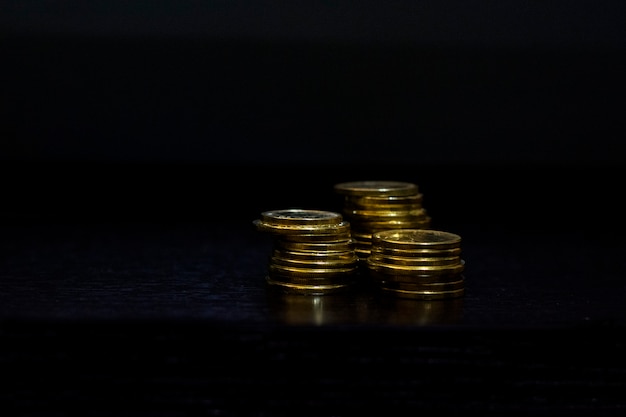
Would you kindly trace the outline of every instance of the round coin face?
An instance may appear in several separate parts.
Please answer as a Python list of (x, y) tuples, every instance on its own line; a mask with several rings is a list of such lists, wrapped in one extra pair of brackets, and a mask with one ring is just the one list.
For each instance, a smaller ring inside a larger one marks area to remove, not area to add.
[(406, 196), (418, 194), (418, 186), (414, 183), (398, 181), (354, 181), (352, 182), (346, 182), (335, 184), (334, 189), (336, 193), (345, 195), (356, 196)]
[(343, 219), (342, 215), (336, 212), (321, 210), (289, 208), (291, 209), (272, 210), (261, 213), (261, 218), (263, 222), (275, 225), (335, 225), (340, 223)]
[(405, 249), (414, 248), (452, 248), (459, 247), (461, 240), (460, 236), (453, 233), (442, 231), (426, 229), (392, 229), (374, 233), (372, 236), (372, 241), (376, 246), (401, 248)]

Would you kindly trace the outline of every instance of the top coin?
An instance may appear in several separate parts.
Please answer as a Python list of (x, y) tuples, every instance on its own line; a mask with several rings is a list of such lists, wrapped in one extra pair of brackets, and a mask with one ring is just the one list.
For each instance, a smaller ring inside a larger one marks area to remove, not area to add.
[(372, 235), (372, 244), (377, 247), (409, 249), (429, 248), (432, 249), (447, 249), (460, 247), (461, 239), (459, 235), (453, 233), (442, 231), (426, 229), (395, 229), (377, 232)]
[(406, 196), (413, 195), (418, 193), (418, 187), (415, 183), (396, 181), (356, 181), (352, 182), (346, 182), (335, 184), (334, 189), (336, 193), (351, 196)]
[(337, 225), (341, 223), (343, 219), (342, 214), (331, 211), (309, 209), (305, 209), (289, 208), (291, 209), (272, 210), (261, 213), (261, 219), (263, 223), (273, 225), (296, 226), (323, 225)]

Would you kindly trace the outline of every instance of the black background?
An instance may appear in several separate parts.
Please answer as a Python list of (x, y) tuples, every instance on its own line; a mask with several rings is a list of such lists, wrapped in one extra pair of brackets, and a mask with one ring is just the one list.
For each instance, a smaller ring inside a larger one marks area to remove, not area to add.
[(605, 219), (604, 210), (614, 214), (622, 165), (625, 30), (622, 24), (623, 7), (620, 3), (552, 2), (536, 5), (513, 1), (476, 4), (452, 1), (418, 5), (411, 2), (341, 2), (331, 5), (296, 2), (281, 7), (268, 2), (180, 2), (148, 6), (92, 1), (75, 7), (36, 2), (8, 2), (2, 15), (3, 124), (0, 154), (7, 197), (3, 212), (24, 214), (138, 218), (165, 209), (156, 215), (197, 215), (201, 219), (214, 210), (250, 217), (262, 209), (291, 205), (328, 207), (332, 183), (345, 180), (392, 179), (414, 181), (428, 191), (433, 210), (445, 218), (485, 216), (484, 221), (496, 218), (504, 201), (511, 217), (576, 221), (582, 218), (588, 224)]
[[(4, 2), (0, 15), (0, 97), (1, 335), (5, 381), (13, 385), (0, 396), (21, 415), (97, 414), (136, 415), (346, 415), (382, 406), (389, 410), (481, 412), (485, 415), (586, 415), (595, 410), (617, 415), (624, 409), (625, 366), (623, 159), (626, 31), (622, 2), (368, 2), (305, 3), (176, 1), (156, 4), (88, 1), (75, 5), (34, 1)], [(332, 185), (351, 180), (397, 180), (417, 183), (435, 228), (461, 234), (467, 266), (467, 292), (460, 306), (381, 300), (366, 292), (344, 298), (269, 299), (262, 284), (269, 242), (251, 227), (262, 210), (292, 207), (341, 209)]]

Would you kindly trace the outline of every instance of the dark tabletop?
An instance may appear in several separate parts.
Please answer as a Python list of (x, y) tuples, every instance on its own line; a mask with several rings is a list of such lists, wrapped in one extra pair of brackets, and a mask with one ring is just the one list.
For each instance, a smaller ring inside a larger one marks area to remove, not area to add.
[(261, 325), (280, 324), (420, 326), (430, 324), (441, 324), (465, 327), (567, 327), (600, 324), (624, 325), (624, 261), (622, 257), (625, 242), (577, 230), (514, 235), (506, 230), (462, 230), (466, 293), (461, 299), (452, 301), (417, 301), (385, 297), (367, 287), (357, 286), (347, 294), (273, 297), (264, 284), (273, 242), (270, 237), (256, 230), (248, 217), (238, 223), (126, 224), (33, 224), (3, 232), (1, 315), (4, 319), (73, 320), (150, 319), (200, 319), (212, 322), (241, 322)]
[[(335, 209), (330, 185), (351, 175), (327, 169), (326, 173), (300, 177), (310, 188), (275, 184), (262, 187), (262, 179), (251, 179), (243, 194), (237, 178), (214, 185), (208, 201), (196, 196), (201, 181), (181, 188), (169, 187), (165, 181), (136, 192), (131, 174), (105, 177), (119, 199), (105, 199), (102, 188), (76, 193), (70, 181), (52, 191), (41, 185), (34, 197), (21, 192), (7, 207), (1, 232), (0, 353), (11, 388), (1, 393), (22, 415), (73, 412), (179, 415), (214, 412), (230, 415), (343, 415), (383, 406), (390, 410), (437, 411), (479, 411), (489, 414), (581, 414), (598, 410), (616, 415), (626, 407), (623, 394), (626, 383), (626, 302), (623, 228), (620, 223), (621, 209), (610, 184), (591, 186), (608, 172), (567, 171), (571, 185), (554, 190), (554, 176), (540, 170), (464, 171), (464, 176), (430, 176), (436, 171), (420, 171), (424, 202), (433, 217), (433, 227), (461, 234), (466, 284), (464, 297), (437, 301), (424, 301), (385, 296), (364, 285), (344, 293), (319, 296), (285, 295), (270, 291), (264, 281), (273, 241), (251, 224), (264, 209), (287, 207), (292, 201), (309, 207)], [(507, 187), (484, 180), (494, 174), (506, 179)], [(416, 178), (406, 171), (391, 171), (396, 179)], [(158, 169), (146, 168), (153, 178), (164, 178)], [(82, 171), (97, 184), (94, 168)], [(463, 185), (451, 194), (448, 180)], [(266, 167), (265, 178), (278, 176)]]

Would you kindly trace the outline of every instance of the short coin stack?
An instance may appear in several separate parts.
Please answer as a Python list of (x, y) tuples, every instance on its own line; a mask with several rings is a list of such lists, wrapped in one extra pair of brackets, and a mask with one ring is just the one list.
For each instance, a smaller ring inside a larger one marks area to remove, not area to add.
[(353, 285), (358, 265), (358, 259), (355, 253), (349, 222), (345, 221), (340, 213), (331, 211), (289, 208), (289, 209), (267, 211), (260, 214), (262, 218), (252, 221), (259, 231), (271, 233), (275, 239), (266, 280), (269, 285), (289, 293), (319, 295), (343, 290)]
[(364, 261), (369, 256), (372, 243), (372, 234), (381, 231), (392, 229), (426, 229), (430, 228), (431, 219), (422, 205), (423, 197), (415, 183), (396, 181), (355, 181), (335, 184), (334, 189), (335, 193), (343, 196), (342, 211), (344, 218), (350, 222), (352, 234), (355, 244), (355, 250), (359, 260)]
[(442, 231), (419, 229), (402, 229), (378, 232), (373, 234), (371, 253), (366, 262), (372, 283), (384, 292), (402, 297), (431, 300), (458, 297), (464, 295), (464, 278), (463, 274), (465, 263), (461, 258), (461, 237), (456, 234)]

